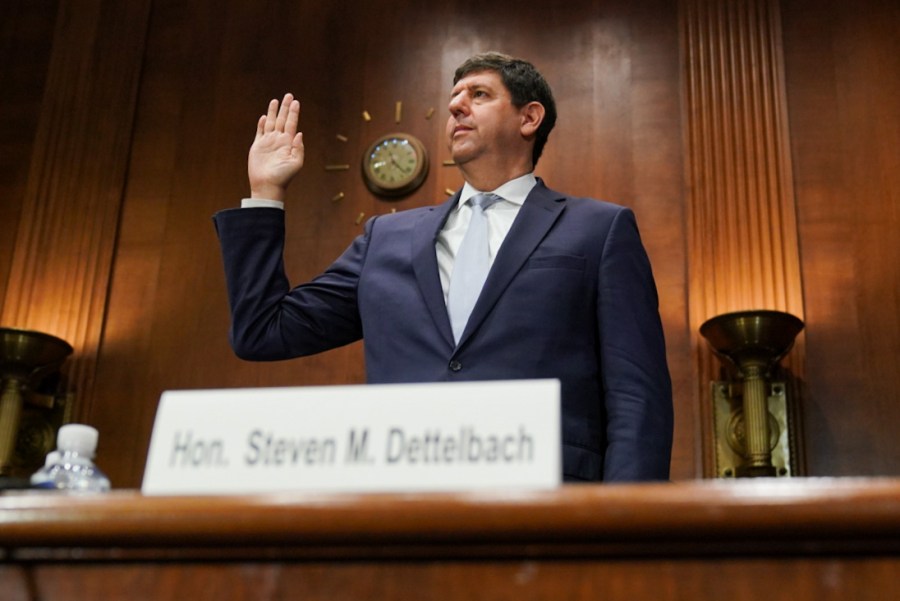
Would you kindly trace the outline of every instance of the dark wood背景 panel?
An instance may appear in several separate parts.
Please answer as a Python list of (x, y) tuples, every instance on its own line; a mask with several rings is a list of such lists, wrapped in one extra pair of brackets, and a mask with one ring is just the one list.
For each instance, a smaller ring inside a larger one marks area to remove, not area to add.
[(900, 227), (900, 47), (900, 7), (896, 2), (869, 0), (854, 3), (831, 0), (824, 3), (783, 2), (786, 78), (790, 115), (806, 315), (807, 375), (804, 414), (809, 475), (900, 475), (900, 439), (895, 435), (900, 418), (900, 249), (896, 233)]

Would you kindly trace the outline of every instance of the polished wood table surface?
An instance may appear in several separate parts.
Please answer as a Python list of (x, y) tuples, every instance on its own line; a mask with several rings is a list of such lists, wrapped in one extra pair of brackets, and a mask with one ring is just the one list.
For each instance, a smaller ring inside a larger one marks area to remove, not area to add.
[(566, 486), (554, 491), (494, 491), (436, 494), (281, 494), (197, 497), (146, 497), (133, 490), (92, 496), (18, 492), (0, 495), (0, 578), (9, 585), (0, 598), (13, 600), (115, 598), (146, 599), (280, 599), (307, 598), (356, 599), (395, 598), (590, 599), (613, 594), (635, 599), (760, 599), (900, 599), (900, 479), (763, 479), (649, 484)]

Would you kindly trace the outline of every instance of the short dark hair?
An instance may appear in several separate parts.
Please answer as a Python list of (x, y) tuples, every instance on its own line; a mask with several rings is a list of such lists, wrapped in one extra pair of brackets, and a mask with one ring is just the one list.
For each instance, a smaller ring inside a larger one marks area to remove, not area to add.
[(545, 109), (544, 118), (536, 133), (532, 156), (533, 166), (537, 164), (550, 133), (554, 126), (557, 118), (556, 106), (550, 87), (544, 78), (530, 62), (497, 52), (487, 52), (470, 57), (456, 69), (453, 81), (454, 85), (469, 74), (485, 71), (493, 71), (499, 74), (504, 85), (510, 93), (513, 105), (520, 108), (533, 101), (539, 102)]

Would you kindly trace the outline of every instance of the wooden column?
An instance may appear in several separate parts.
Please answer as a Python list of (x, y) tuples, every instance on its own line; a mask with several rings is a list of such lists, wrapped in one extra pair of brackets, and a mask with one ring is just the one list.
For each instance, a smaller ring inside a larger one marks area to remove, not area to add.
[(88, 414), (94, 369), (102, 332), (105, 307), (126, 172), (150, 5), (150, 0), (122, 2), (114, 0), (62, 0), (59, 6), (43, 103), (34, 109), (40, 112), (18, 230), (3, 234), (15, 236), (15, 246), (0, 321), (3, 326), (38, 330), (63, 338), (75, 347), (74, 357), (65, 369), (76, 398), (76, 420)]
[[(688, 216), (689, 319), (696, 352), (701, 402), (699, 412), (703, 434), (704, 473), (712, 476), (711, 409), (709, 382), (718, 378), (719, 365), (698, 333), (700, 325), (709, 318), (727, 312), (757, 309), (782, 310), (803, 319), (803, 302), (784, 81), (779, 1), (775, 0), (681, 0), (680, 12), (683, 62), (683, 86)], [(786, 362), (795, 376), (803, 377), (802, 336)]]

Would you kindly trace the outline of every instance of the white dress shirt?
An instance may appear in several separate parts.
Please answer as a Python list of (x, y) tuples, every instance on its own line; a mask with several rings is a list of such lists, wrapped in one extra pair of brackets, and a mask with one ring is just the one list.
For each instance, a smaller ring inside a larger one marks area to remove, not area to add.
[[(500, 196), (503, 200), (495, 203), (485, 213), (488, 223), (489, 247), (491, 265), (526, 198), (537, 182), (532, 172), (504, 184), (492, 191), (486, 191)], [(436, 254), (445, 303), (448, 295), (449, 284), (457, 251), (468, 227), (472, 213), (472, 206), (467, 202), (472, 196), (485, 191), (479, 191), (466, 182), (463, 187), (458, 204), (452, 209), (444, 226), (436, 239)], [(243, 208), (259, 207), (284, 208), (284, 203), (280, 201), (244, 198), (241, 204)]]

